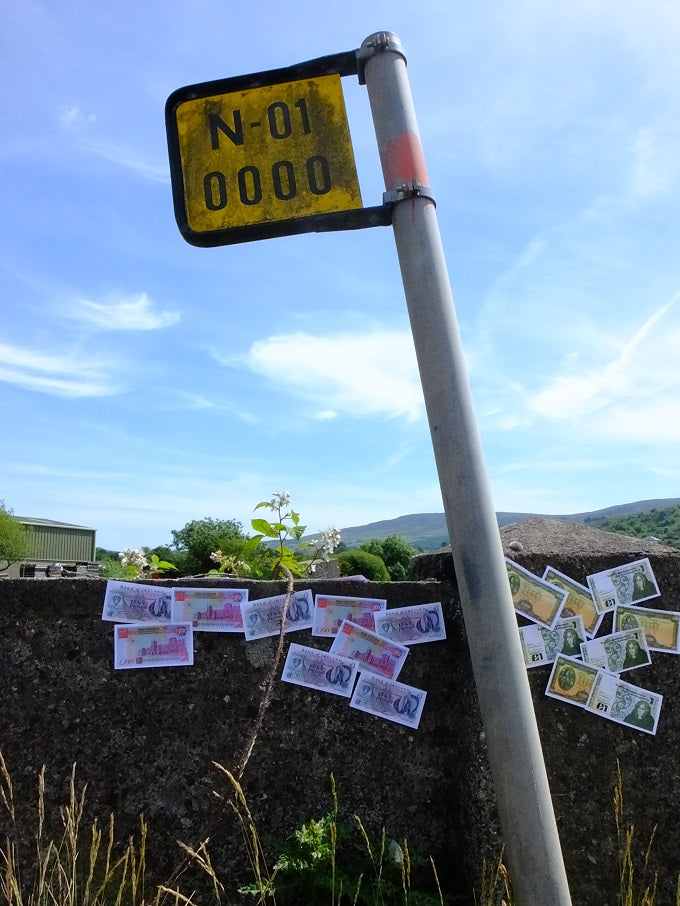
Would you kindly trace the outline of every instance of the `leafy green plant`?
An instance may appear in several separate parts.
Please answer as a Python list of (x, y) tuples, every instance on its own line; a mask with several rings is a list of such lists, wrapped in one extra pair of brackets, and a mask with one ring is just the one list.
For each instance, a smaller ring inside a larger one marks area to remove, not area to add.
[(390, 575), (383, 560), (379, 556), (359, 548), (341, 552), (337, 557), (341, 576), (363, 575), (367, 579), (371, 581), (390, 581)]
[(388, 841), (384, 828), (377, 841), (371, 839), (360, 818), (355, 815), (354, 839), (350, 829), (339, 823), (337, 790), (331, 773), (333, 810), (319, 819), (310, 819), (300, 825), (282, 847), (271, 871), (267, 869), (265, 854), (241, 785), (229, 771), (217, 765), (227, 776), (235, 793), (232, 805), (240, 820), (254, 879), (239, 888), (239, 893), (253, 898), (257, 906), (271, 903), (280, 906), (297, 906), (301, 903), (328, 903), (332, 906), (432, 906), (444, 906), (445, 901), (439, 883), (434, 862), (430, 859), (436, 893), (413, 889), (411, 875), (411, 858), (407, 842)]
[(4, 502), (0, 500), (0, 572), (7, 570), (12, 564), (25, 559), (30, 548), (31, 536), (30, 530), (14, 517), (11, 509), (5, 507)]
[(139, 548), (134, 549), (126, 549), (118, 554), (125, 576), (133, 578), (143, 575), (153, 578), (158, 578), (166, 572), (176, 572), (177, 568), (170, 562), (160, 559), (157, 554), (151, 554)]
[[(274, 493), (271, 499), (257, 504), (254, 511), (266, 508), (275, 513), (275, 518), (271, 521), (261, 517), (253, 518), (250, 523), (256, 534), (247, 539), (238, 555), (237, 568), (239, 564), (260, 578), (263, 574), (251, 560), (263, 541), (274, 541), (273, 561), (267, 566), (272, 577), (286, 577), (288, 573), (294, 577), (300, 577), (313, 572), (316, 562), (321, 559), (327, 559), (341, 540), (340, 532), (332, 527), (321, 533), (319, 542), (315, 544), (301, 539), (306, 529), (300, 522), (300, 515), (292, 508), (290, 495), (284, 491)], [(225, 559), (219, 571), (224, 571), (235, 566), (233, 560)], [(218, 559), (218, 554), (224, 557), (221, 551), (211, 553), (212, 559)], [(295, 542), (295, 549), (289, 546), (290, 541)]]
[(404, 581), (408, 579), (410, 561), (418, 552), (416, 548), (399, 535), (389, 535), (384, 540), (372, 539), (359, 545), (359, 550), (364, 550), (381, 558), (392, 581)]

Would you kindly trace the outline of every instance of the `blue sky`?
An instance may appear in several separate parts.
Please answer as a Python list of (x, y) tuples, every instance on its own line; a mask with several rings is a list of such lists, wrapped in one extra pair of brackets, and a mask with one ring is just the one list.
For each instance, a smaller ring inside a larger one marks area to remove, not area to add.
[[(4, 5), (0, 60), (2, 95), (0, 283), (4, 305), (0, 329), (0, 498), (17, 513), (96, 527), (100, 546), (112, 548), (169, 543), (172, 530), (204, 515), (249, 522), (254, 504), (286, 489), (311, 531), (442, 509), (391, 228), (288, 237), (211, 249), (193, 248), (182, 239), (174, 221), (164, 122), (164, 100), (180, 86), (288, 65), (356, 47), (376, 30), (393, 30), (402, 40), (460, 324), (496, 509), (570, 514), (639, 499), (679, 496), (680, 388), (680, 7), (661, 0), (454, 2), (258, 2), (243, 6), (210, 0), (132, 3), (27, 0)], [(364, 205), (380, 204), (383, 185), (365, 88), (351, 77), (343, 85)]]

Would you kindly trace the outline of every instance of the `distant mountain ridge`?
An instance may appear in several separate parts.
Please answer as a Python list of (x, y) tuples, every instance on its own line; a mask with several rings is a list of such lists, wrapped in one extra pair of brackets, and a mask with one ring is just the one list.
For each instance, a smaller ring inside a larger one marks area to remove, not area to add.
[[(444, 513), (418, 513), (341, 529), (342, 539), (348, 547), (355, 547), (371, 539), (382, 540), (390, 535), (398, 535), (414, 546), (428, 551), (449, 543)], [(680, 498), (666, 498), (664, 499), (646, 500), (618, 505), (594, 511), (568, 515), (557, 515), (516, 512), (500, 512), (496, 514), (499, 527), (535, 516), (542, 516), (569, 522), (587, 523), (595, 526), (605, 520), (648, 512), (652, 509), (663, 509), (680, 505)]]

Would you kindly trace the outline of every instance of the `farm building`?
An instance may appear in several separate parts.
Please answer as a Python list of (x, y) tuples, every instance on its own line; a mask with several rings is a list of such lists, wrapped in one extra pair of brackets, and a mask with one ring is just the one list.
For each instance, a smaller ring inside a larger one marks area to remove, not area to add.
[(98, 570), (96, 562), (96, 529), (46, 519), (16, 516), (16, 519), (31, 532), (31, 542), (28, 556), (25, 561), (13, 564), (4, 575), (11, 576), (29, 576), (60, 575), (59, 566), (63, 567), (65, 573), (87, 572), (95, 574)]

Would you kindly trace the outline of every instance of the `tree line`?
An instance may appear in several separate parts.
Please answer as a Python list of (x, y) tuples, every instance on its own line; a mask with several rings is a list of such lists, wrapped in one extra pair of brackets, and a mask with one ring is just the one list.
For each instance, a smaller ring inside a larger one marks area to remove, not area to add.
[(680, 548), (680, 505), (662, 509), (652, 508), (648, 511), (627, 516), (602, 520), (586, 519), (589, 524), (597, 528), (641, 538), (654, 537), (664, 544), (676, 548)]
[[(262, 545), (248, 555), (248, 565), (243, 564), (240, 556), (249, 537), (244, 531), (241, 523), (235, 520), (206, 517), (190, 521), (181, 529), (171, 531), (172, 544), (143, 549), (145, 554), (173, 564), (176, 568), (170, 575), (179, 577), (204, 575), (216, 569), (216, 560), (212, 555), (219, 551), (223, 559), (228, 558), (235, 574), (250, 578), (259, 578), (269, 574), (276, 555), (271, 547)], [(420, 550), (398, 535), (391, 535), (383, 539), (372, 539), (350, 549), (342, 541), (332, 557), (338, 563), (340, 576), (361, 575), (372, 581), (403, 581), (409, 578), (409, 562)], [(102, 565), (104, 575), (110, 578), (121, 578), (125, 575), (116, 551), (97, 548), (97, 559)]]

